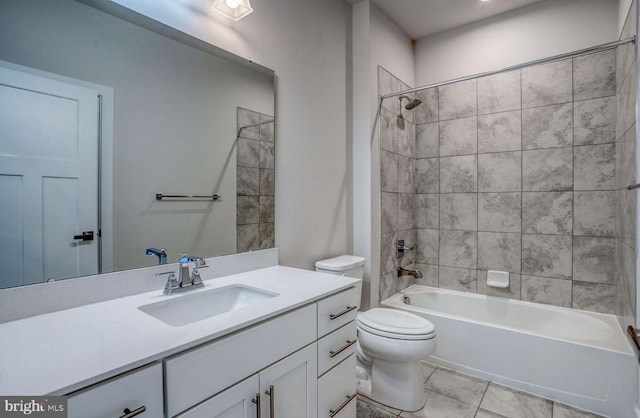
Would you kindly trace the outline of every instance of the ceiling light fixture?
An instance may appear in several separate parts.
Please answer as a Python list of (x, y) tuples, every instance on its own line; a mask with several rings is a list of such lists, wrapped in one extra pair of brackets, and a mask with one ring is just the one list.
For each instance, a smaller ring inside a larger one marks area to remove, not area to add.
[(235, 21), (239, 21), (239, 20), (253, 12), (253, 8), (252, 8), (249, 0), (215, 0), (213, 5), (213, 9), (218, 12)]

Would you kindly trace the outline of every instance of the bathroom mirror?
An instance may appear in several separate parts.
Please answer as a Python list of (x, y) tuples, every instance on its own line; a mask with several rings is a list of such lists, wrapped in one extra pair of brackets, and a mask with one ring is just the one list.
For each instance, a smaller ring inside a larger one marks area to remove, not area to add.
[[(0, 205), (0, 288), (153, 265), (159, 260), (146, 254), (147, 247), (166, 248), (168, 262), (176, 262), (181, 252), (207, 257), (273, 246), (273, 239), (254, 239), (247, 245), (248, 227), (236, 228), (236, 223), (267, 222), (254, 228), (273, 232), (273, 183), (269, 198), (245, 185), (258, 185), (265, 179), (274, 182), (274, 72), (104, 0), (3, 0), (0, 4), (0, 69), (5, 77), (0, 83), (0, 113), (4, 112), (4, 121), (24, 118), (27, 131), (45, 132), (38, 146), (19, 140), (0, 142), (0, 192), (22, 197)], [(22, 198), (26, 193), (19, 174), (7, 169), (16, 149), (25, 150), (27, 167), (44, 166), (41, 153), (51, 152), (55, 160), (64, 160), (83, 146), (56, 137), (65, 118), (51, 99), (63, 96), (49, 93), (42, 108), (46, 118), (13, 115), (14, 104), (6, 97), (17, 96), (28, 89), (21, 87), (22, 73), (37, 84), (44, 79), (93, 92), (98, 116), (89, 108), (77, 114), (91, 114), (86, 125), (94, 125), (98, 168), (100, 189), (87, 192), (70, 180), (74, 175), (43, 175), (38, 194), (44, 196), (37, 209)], [(36, 223), (40, 224), (42, 253), (28, 252), (25, 237)], [(93, 204), (100, 217), (95, 224), (75, 215), (77, 207)], [(77, 229), (55, 242), (49, 229), (61, 229), (66, 223)], [(271, 215), (262, 216), (255, 202), (271, 201)], [(33, 128), (31, 120), (48, 119), (54, 126)], [(253, 195), (243, 197), (237, 222), (237, 195)], [(219, 196), (219, 199), (183, 197), (172, 198), (167, 196)], [(6, 79), (17, 79), (17, 86), (8, 86)], [(30, 212), (36, 212), (37, 223), (29, 221)], [(93, 246), (96, 250), (88, 256), (82, 251)], [(252, 151), (257, 152), (255, 167), (251, 163)], [(248, 173), (257, 176), (257, 182), (247, 178)]]

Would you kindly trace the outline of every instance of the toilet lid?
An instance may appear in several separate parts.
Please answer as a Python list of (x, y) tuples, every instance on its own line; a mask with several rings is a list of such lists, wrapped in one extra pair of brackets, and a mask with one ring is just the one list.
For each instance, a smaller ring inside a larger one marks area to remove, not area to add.
[(430, 338), (435, 332), (435, 327), (431, 322), (421, 317), (411, 313), (400, 310), (381, 308), (373, 308), (359, 315), (357, 320), (360, 327), (365, 330), (375, 334), (392, 338), (405, 339), (419, 339)]

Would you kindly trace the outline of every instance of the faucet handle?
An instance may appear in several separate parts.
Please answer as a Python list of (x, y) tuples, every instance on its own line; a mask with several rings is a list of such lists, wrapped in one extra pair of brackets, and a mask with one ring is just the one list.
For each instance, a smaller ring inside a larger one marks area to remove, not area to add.
[(171, 271), (167, 271), (165, 272), (157, 273), (156, 276), (161, 276), (168, 275), (166, 284), (165, 285), (163, 292), (164, 295), (170, 295), (173, 289), (178, 288), (179, 286), (177, 281), (175, 277), (175, 272)]

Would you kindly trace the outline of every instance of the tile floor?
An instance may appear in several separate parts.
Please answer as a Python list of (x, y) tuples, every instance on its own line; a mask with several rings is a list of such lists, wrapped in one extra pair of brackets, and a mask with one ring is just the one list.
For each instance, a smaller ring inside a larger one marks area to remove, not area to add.
[(597, 416), (556, 402), (518, 391), (490, 382), (426, 363), (423, 363), (424, 383), (427, 398), (425, 407), (419, 412), (407, 412), (386, 407), (362, 396), (358, 396), (357, 409), (357, 418), (499, 418), (592, 418)]

